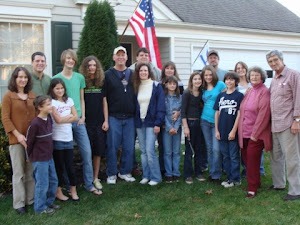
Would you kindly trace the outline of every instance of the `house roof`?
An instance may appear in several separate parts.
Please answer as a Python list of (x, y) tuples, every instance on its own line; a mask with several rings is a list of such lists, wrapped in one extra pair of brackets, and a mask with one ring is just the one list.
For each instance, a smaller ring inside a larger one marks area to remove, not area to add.
[(233, 27), (278, 31), (291, 32), (300, 33), (300, 18), (275, 0), (160, 0), (164, 4), (185, 22), (192, 23)]

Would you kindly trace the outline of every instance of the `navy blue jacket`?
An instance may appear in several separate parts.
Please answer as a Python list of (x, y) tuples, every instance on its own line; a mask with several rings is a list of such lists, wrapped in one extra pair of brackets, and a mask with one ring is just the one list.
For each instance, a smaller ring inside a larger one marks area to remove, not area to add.
[[(153, 89), (148, 108), (146, 116), (144, 120), (144, 125), (147, 127), (152, 127), (157, 126), (161, 127), (164, 124), (165, 120), (165, 111), (166, 113), (165, 106), (165, 97), (163, 89), (160, 83), (156, 81), (154, 81), (153, 85)], [(141, 128), (142, 126), (142, 121), (140, 117), (140, 107), (137, 98), (139, 96), (136, 96), (136, 109), (135, 124), (137, 128)]]

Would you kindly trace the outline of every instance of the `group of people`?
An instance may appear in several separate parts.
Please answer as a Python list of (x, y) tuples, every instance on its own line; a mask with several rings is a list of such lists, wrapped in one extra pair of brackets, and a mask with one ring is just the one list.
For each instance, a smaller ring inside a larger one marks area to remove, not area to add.
[[(263, 150), (271, 152), (272, 176), (273, 184), (268, 190), (284, 190), (286, 184), (285, 167), (290, 190), (284, 200), (292, 200), (300, 198), (300, 141), (299, 137), (300, 125), (300, 74), (284, 65), (282, 52), (276, 50), (270, 51), (266, 56), (268, 64), (276, 72), (269, 90), (264, 84), (267, 75), (264, 70), (256, 66), (249, 69), (245, 63), (239, 61), (232, 72), (225, 71), (218, 68), (219, 56), (218, 51), (212, 50), (208, 53), (208, 65), (203, 68), (201, 72), (192, 72), (185, 91), (174, 62), (166, 62), (161, 71), (151, 64), (148, 49), (139, 48), (136, 56), (137, 62), (127, 69), (127, 51), (121, 45), (113, 50), (114, 66), (104, 72), (98, 59), (92, 55), (84, 58), (78, 73), (73, 70), (78, 61), (75, 51), (70, 49), (63, 51), (60, 59), (64, 70), (51, 78), (44, 73), (46, 58), (42, 52), (37, 52), (32, 55), (32, 74), (22, 67), (17, 67), (12, 74), (7, 91), (2, 101), (2, 120), (5, 130), (9, 137), (9, 149), (13, 172), (13, 206), (20, 215), (26, 213), (26, 205), (34, 204), (34, 212), (51, 214), (61, 207), (53, 203), (55, 199), (62, 201), (80, 201), (76, 189), (76, 180), (73, 162), (73, 139), (77, 144), (82, 160), (84, 185), (86, 190), (96, 195), (102, 195), (102, 185), (98, 177), (101, 159), (106, 158), (107, 184), (116, 184), (117, 176), (127, 182), (135, 182), (131, 172), (137, 164), (135, 152), (135, 141), (137, 137), (141, 153), (142, 173), (141, 184), (157, 185), (161, 182), (164, 174), (166, 183), (179, 182), (181, 175), (179, 168), (182, 127), (185, 138), (184, 179), (187, 184), (193, 184), (193, 177), (200, 181), (206, 181), (203, 172), (209, 169), (209, 180), (226, 188), (241, 185), (240, 166), (241, 162), (246, 171), (248, 185), (247, 198), (254, 198), (260, 185), (260, 169)], [(222, 170), (226, 172), (227, 179), (221, 182)], [(155, 150), (155, 140), (158, 140), (159, 158)], [(118, 152), (121, 146), (121, 155), (118, 169)], [(67, 194), (63, 193), (62, 186), (67, 185)]]

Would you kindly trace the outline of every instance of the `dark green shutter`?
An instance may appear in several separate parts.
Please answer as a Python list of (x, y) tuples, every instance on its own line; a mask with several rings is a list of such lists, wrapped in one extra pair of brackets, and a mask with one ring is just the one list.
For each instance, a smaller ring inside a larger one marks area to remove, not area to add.
[(72, 48), (72, 23), (70, 22), (60, 22), (52, 21), (51, 27), (52, 33), (52, 71), (53, 75), (55, 75), (60, 72), (62, 71), (63, 67), (60, 61), (60, 57), (62, 52), (67, 49)]

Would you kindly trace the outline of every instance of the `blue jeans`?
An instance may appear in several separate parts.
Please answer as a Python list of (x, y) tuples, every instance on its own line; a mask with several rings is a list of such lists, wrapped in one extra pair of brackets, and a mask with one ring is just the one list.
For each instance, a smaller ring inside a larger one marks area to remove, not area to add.
[(134, 118), (122, 119), (118, 119), (112, 116), (109, 116), (109, 129), (107, 133), (107, 148), (106, 152), (107, 160), (107, 168), (106, 172), (107, 176), (112, 176), (118, 174), (117, 165), (117, 156), (118, 148), (122, 145), (121, 163), (120, 174), (123, 175), (131, 173), (133, 166), (133, 161), (135, 145), (135, 127)]
[(238, 141), (236, 140), (232, 141), (228, 141), (220, 140), (219, 142), (220, 146), (220, 150), (223, 156), (223, 163), (227, 177), (231, 182), (240, 182), (240, 157)]
[(57, 176), (54, 164), (53, 158), (48, 161), (42, 161), (32, 162), (33, 170), (33, 174), (35, 182), (34, 208), (35, 213), (39, 213), (46, 209), (48, 206), (52, 205), (55, 199), (58, 182)]
[[(187, 140), (187, 138), (185, 138), (185, 147), (184, 168), (184, 176), (185, 178), (192, 177), (194, 173), (197, 176), (202, 174), (201, 165), (201, 145), (203, 141), (203, 138), (201, 129), (200, 124), (200, 120), (189, 120), (187, 121), (190, 132), (190, 140)], [(194, 168), (193, 170), (193, 165), (192, 158), (193, 152), (191, 148), (191, 146), (193, 147), (194, 151)]]
[(176, 135), (170, 135), (169, 132), (164, 129), (162, 130), (164, 151), (164, 164), (166, 172), (165, 175), (166, 177), (179, 176), (180, 176), (179, 165), (180, 165), (180, 161), (181, 153), (180, 155), (181, 135), (181, 126), (178, 130)]
[(75, 140), (77, 144), (81, 155), (83, 166), (83, 177), (85, 185), (86, 190), (90, 190), (94, 187), (93, 184), (93, 172), (92, 159), (92, 155), (90, 143), (85, 125), (83, 124), (77, 126), (77, 122), (73, 122), (72, 125), (73, 135)]
[(210, 165), (210, 175), (212, 179), (220, 179), (220, 178), (222, 174), (222, 158), (221, 153), (219, 147), (219, 143), (215, 136), (215, 124), (202, 119), (201, 120), (201, 126), (203, 133), (206, 145), (207, 152), (208, 156), (208, 161)]
[(145, 127), (142, 123), (142, 127), (136, 129), (139, 141), (139, 144), (141, 152), (141, 158), (143, 173), (143, 178), (149, 179), (149, 180), (157, 182), (161, 182), (162, 180), (159, 163), (157, 155), (155, 149), (155, 141), (157, 137), (154, 133), (154, 128), (152, 127)]

